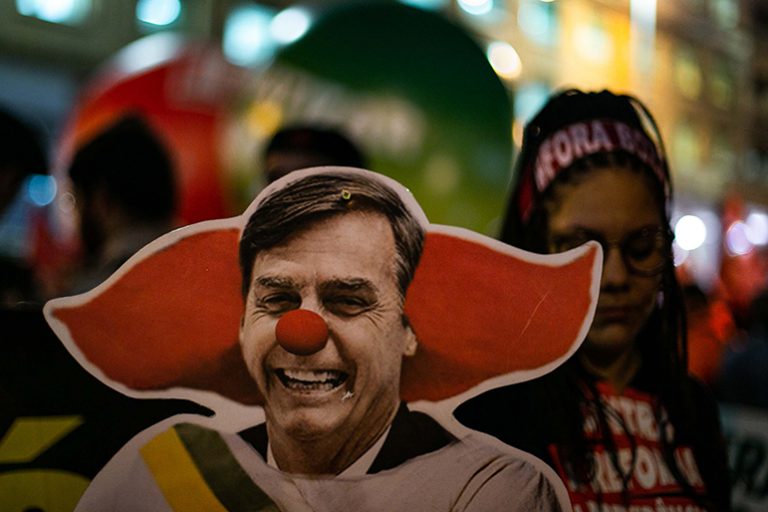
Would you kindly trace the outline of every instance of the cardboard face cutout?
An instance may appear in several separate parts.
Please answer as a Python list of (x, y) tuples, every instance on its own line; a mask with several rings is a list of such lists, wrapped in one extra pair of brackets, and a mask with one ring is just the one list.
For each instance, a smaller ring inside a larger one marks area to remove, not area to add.
[[(431, 224), (408, 191), (392, 179), (361, 169), (324, 167), (294, 172), (267, 187), (240, 217), (200, 223), (171, 232), (143, 248), (106, 281), (86, 294), (49, 301), (45, 308), (46, 320), (81, 365), (104, 382), (130, 396), (142, 398), (186, 398), (213, 410), (213, 417), (171, 418), (131, 440), (96, 479), (83, 501), (93, 505), (141, 490), (163, 497), (175, 511), (198, 491), (227, 511), (240, 509), (227, 500), (246, 492), (289, 510), (375, 503), (389, 509), (387, 485), (413, 489), (400, 495), (404, 506), (465, 499), (504, 503), (531, 476), (507, 460), (495, 475), (478, 481), (472, 463), (483, 465), (494, 453), (525, 460), (537, 475), (543, 473), (561, 505), (568, 499), (551, 470), (534, 458), (460, 426), (450, 414), (457, 404), (485, 390), (542, 376), (572, 356), (587, 333), (596, 304), (602, 260), (598, 244), (591, 243), (559, 255), (534, 255), (460, 228)], [(365, 474), (378, 466), (402, 428), (400, 400), (413, 411), (425, 412), (449, 440), (438, 449), (403, 455), (378, 476)], [(423, 230), (423, 249), (409, 285), (403, 277), (412, 233)], [(252, 259), (246, 258), (245, 295), (238, 256), (239, 245), (255, 247)], [(322, 460), (323, 450), (312, 452), (330, 439), (333, 455), (345, 461), (337, 466)], [(417, 484), (424, 474), (453, 479), (456, 486)], [(370, 188), (397, 206), (381, 214)], [(486, 489), (471, 499), (462, 492), (474, 484)], [(261, 457), (254, 453), (258, 435), (264, 437)], [(174, 482), (177, 477), (185, 481), (182, 493)], [(536, 493), (531, 504), (548, 498)]]

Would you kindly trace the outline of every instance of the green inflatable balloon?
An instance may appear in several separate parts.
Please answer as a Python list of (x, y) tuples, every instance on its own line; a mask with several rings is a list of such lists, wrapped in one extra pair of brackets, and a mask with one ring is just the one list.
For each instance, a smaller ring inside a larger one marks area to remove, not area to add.
[(504, 205), (512, 155), (512, 109), (508, 91), (491, 67), (481, 46), (461, 27), (438, 14), (394, 2), (365, 2), (337, 6), (318, 13), (306, 35), (281, 49), (270, 66), (258, 74), (239, 113), (250, 134), (259, 139), (250, 154), (252, 159), (279, 127), (292, 124), (314, 124), (332, 126), (346, 133), (363, 149), (371, 169), (390, 176), (410, 188), (432, 222), (460, 226), (493, 236)]

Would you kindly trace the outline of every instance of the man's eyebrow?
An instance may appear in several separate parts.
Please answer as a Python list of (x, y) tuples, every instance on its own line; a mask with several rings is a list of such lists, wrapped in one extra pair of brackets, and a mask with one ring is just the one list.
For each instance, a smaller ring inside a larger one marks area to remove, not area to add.
[(264, 288), (283, 289), (294, 289), (299, 285), (296, 281), (290, 277), (280, 276), (263, 275), (255, 278), (253, 284)]
[(320, 287), (323, 291), (333, 290), (334, 291), (369, 291), (373, 293), (378, 293), (378, 287), (371, 281), (364, 278), (334, 278), (323, 282)]

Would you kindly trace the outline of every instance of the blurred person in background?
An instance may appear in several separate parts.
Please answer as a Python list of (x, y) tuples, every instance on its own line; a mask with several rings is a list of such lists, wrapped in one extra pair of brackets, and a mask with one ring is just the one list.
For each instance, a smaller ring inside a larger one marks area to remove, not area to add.
[(305, 168), (321, 166), (341, 166), (361, 168), (367, 168), (367, 160), (362, 151), (351, 139), (336, 128), (325, 126), (306, 124), (287, 125), (277, 131), (266, 145), (263, 155), (263, 173), (268, 184), (292, 171)]
[(710, 295), (705, 292), (695, 283), (687, 283), (683, 288), (687, 316), (688, 334), (689, 372), (715, 390), (717, 386), (723, 358), (729, 345), (737, 333), (736, 323), (726, 302), (716, 296)]
[(723, 357), (718, 384), (718, 391), (720, 399), (727, 402), (768, 409), (768, 290), (764, 290), (752, 300), (747, 316), (748, 322), (745, 330), (728, 348)]
[(730, 492), (725, 451), (717, 404), (707, 389), (687, 373), (685, 305), (675, 272), (671, 247), (670, 212), (671, 180), (661, 140), (651, 114), (637, 99), (604, 91), (597, 93), (570, 90), (554, 95), (526, 127), (501, 240), (536, 253), (558, 253), (595, 239), (603, 246), (604, 256), (600, 293), (595, 317), (583, 345), (570, 359), (552, 373), (532, 381), (487, 392), (457, 408), (455, 415), (465, 425), (491, 434), (550, 463), (566, 484), (575, 511), (649, 509), (730, 510)]
[(21, 302), (39, 300), (39, 291), (32, 262), (32, 225), (35, 221), (34, 214), (34, 207), (26, 196), (24, 185), (28, 179), (34, 175), (48, 174), (47, 156), (37, 132), (33, 128), (10, 111), (0, 109), (0, 304), (10, 306)]
[(167, 149), (158, 136), (142, 117), (136, 114), (129, 114), (121, 118), (78, 149), (68, 169), (72, 184), (79, 221), (79, 231), (82, 247), (82, 262), (68, 293), (78, 293), (86, 291), (101, 283), (141, 247), (173, 228), (177, 199), (177, 188), (173, 162)]

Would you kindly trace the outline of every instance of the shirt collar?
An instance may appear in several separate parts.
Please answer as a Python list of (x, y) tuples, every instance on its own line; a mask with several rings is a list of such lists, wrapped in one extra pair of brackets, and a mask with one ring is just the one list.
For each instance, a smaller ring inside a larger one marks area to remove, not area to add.
[[(364, 475), (367, 473), (381, 449), (388, 434), (391, 428), (391, 424), (367, 451), (354, 462), (339, 474), (337, 476), (347, 477)], [(271, 443), (267, 442), (267, 464), (275, 469), (279, 469), (275, 460), (271, 447)]]

